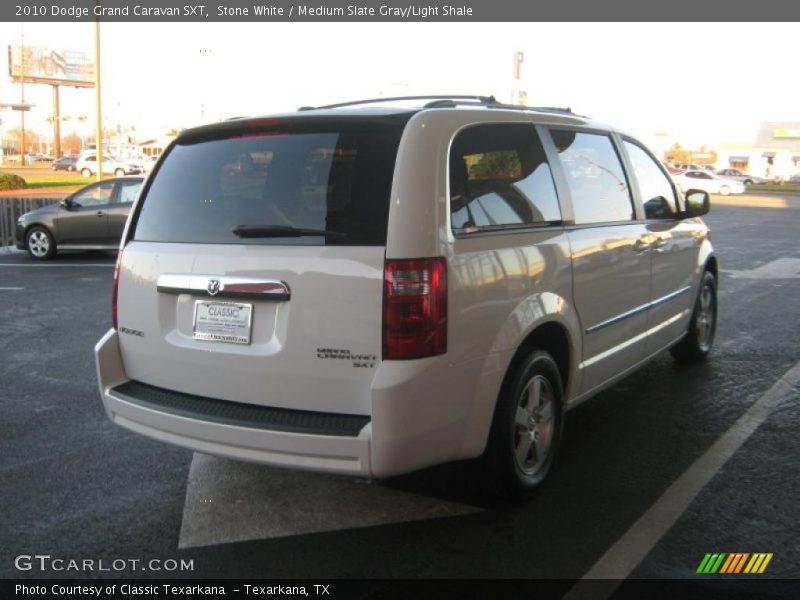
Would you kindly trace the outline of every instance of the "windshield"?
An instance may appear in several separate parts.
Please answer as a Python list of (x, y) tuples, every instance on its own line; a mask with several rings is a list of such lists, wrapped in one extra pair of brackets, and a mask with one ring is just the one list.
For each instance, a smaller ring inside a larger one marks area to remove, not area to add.
[(402, 127), (383, 125), (355, 130), (286, 132), (282, 131), (243, 133), (235, 137), (175, 145), (162, 162), (142, 202), (133, 239), (141, 241), (203, 243), (333, 245), (385, 245), (387, 221), (393, 170)]

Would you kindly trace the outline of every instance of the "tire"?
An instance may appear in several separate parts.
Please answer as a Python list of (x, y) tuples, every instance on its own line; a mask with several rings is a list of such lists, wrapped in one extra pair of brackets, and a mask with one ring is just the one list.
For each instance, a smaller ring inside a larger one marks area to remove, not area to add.
[(552, 466), (562, 436), (563, 424), (563, 387), (557, 364), (547, 352), (534, 351), (516, 369), (510, 380), (503, 385), (496, 407), (484, 462), (493, 492), (506, 496), (518, 497), (534, 490), (544, 481)]
[(47, 260), (52, 258), (56, 253), (56, 245), (53, 236), (45, 227), (39, 226), (34, 226), (27, 232), (25, 240), (25, 245), (28, 252), (31, 257), (38, 260)]
[(725, 196), (729, 195), (731, 192), (729, 186), (725, 185), (722, 185), (719, 189), (719, 194)]
[(89, 168), (83, 168), (81, 171), (81, 175), (85, 177), (89, 177), (93, 174), (92, 173)]
[(115, 177), (121, 177), (125, 175), (125, 171), (122, 169), (116, 169), (114, 172)]
[(716, 330), (718, 308), (717, 299), (717, 286), (715, 276), (709, 271), (705, 271), (702, 278), (700, 288), (687, 333), (670, 351), (677, 362), (689, 364), (700, 362), (707, 357), (713, 346)]
[(753, 181), (749, 179), (747, 179), (743, 182), (745, 186), (753, 185)]

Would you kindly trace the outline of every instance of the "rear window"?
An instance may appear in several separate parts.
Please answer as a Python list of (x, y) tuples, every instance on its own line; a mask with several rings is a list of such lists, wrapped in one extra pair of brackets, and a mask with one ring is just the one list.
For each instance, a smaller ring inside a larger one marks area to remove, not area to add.
[(133, 239), (141, 241), (223, 244), (270, 244), (380, 246), (385, 244), (393, 170), (402, 127), (384, 125), (350, 130), (344, 128), (334, 131), (276, 131), (240, 134), (234, 137), (175, 145), (162, 162), (146, 194), (136, 224)]

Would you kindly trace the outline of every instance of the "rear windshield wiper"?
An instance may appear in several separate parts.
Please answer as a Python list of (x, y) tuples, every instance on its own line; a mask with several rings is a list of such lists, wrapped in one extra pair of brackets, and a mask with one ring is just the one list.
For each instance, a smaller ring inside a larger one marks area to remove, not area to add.
[(343, 232), (322, 229), (304, 228), (299, 228), (290, 226), (270, 225), (258, 225), (254, 226), (244, 225), (240, 225), (231, 230), (237, 237), (248, 238), (287, 237), (322, 236), (345, 236)]

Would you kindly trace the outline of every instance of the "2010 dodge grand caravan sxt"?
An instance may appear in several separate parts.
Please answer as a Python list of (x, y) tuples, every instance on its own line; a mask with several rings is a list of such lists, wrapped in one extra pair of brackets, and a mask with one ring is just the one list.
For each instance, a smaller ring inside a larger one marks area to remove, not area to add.
[(483, 456), (488, 472), (510, 490), (525, 491), (542, 482), (553, 461), (567, 410), (668, 348), (679, 361), (702, 360), (711, 349), (715, 333), (717, 263), (701, 215), (708, 211), (708, 194), (691, 190), (683, 198), (659, 162), (634, 138), (565, 110), (506, 106), (486, 97), (451, 97), (398, 103), (351, 103), (264, 118), (242, 118), (183, 131), (163, 154), (131, 213), (119, 253), (113, 292), (113, 327), (96, 346), (99, 386), (108, 416), (117, 424), (153, 438), (211, 454), (290, 467), (376, 477), (389, 476), (448, 461)]

